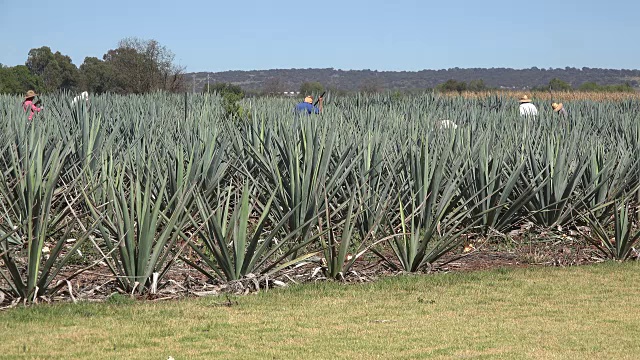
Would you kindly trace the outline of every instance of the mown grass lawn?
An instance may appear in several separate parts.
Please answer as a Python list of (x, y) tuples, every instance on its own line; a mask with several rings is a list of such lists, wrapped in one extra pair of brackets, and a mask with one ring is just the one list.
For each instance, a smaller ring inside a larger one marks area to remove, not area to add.
[(0, 358), (19, 359), (44, 358), (51, 359), (100, 358), (123, 359), (228, 359), (402, 359), (406, 358), (467, 359), (640, 359), (640, 263), (625, 264), (613, 263), (571, 268), (498, 269), (484, 272), (395, 277), (368, 284), (346, 286), (336, 283), (304, 285), (233, 299), (238, 305), (224, 306), (225, 298), (215, 297), (154, 303), (144, 302), (117, 304), (71, 304), (43, 305), (0, 312)]

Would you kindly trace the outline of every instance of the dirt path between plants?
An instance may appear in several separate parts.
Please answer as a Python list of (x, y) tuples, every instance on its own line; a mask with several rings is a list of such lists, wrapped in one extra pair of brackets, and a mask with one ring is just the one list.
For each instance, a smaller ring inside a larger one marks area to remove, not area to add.
[[(517, 268), (537, 266), (576, 266), (600, 261), (595, 250), (583, 242), (573, 241), (546, 240), (527, 243), (522, 242), (506, 245), (502, 242), (493, 244), (485, 242), (469, 245), (455, 253), (442, 258), (424, 273), (430, 273), (479, 271), (500, 268)], [(135, 296), (146, 300), (157, 301), (193, 296), (206, 296), (226, 293), (241, 294), (248, 294), (288, 285), (329, 280), (323, 274), (322, 260), (317, 257), (316, 261), (310, 261), (282, 271), (274, 278), (251, 276), (240, 281), (226, 283), (209, 279), (204, 275), (180, 261), (176, 262), (166, 276), (163, 285), (156, 294)], [(102, 264), (84, 272), (66, 283), (60, 292), (51, 298), (40, 299), (44, 302), (77, 301), (104, 301), (114, 294), (123, 294), (117, 285), (117, 278), (112, 275), (106, 265)], [(352, 283), (374, 281), (381, 277), (401, 274), (397, 262), (395, 268), (375, 255), (368, 255), (373, 257), (359, 259), (344, 277), (343, 282)], [(83, 268), (83, 265), (70, 265), (60, 277), (61, 280)], [(5, 308), (12, 305), (6, 298), (0, 307)], [(393, 252), (383, 253), (388, 259), (393, 259)], [(0, 283), (0, 288), (7, 284)], [(194, 256), (193, 261), (199, 261)]]

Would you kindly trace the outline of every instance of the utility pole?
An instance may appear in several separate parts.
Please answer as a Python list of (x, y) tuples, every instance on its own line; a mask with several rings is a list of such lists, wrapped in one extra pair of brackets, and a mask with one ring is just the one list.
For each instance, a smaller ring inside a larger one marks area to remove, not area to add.
[(209, 78), (210, 74), (208, 72), (207, 74), (207, 92), (211, 91), (210, 90), (209, 83)]
[(195, 91), (196, 83), (196, 76), (197, 75), (193, 74), (193, 93), (197, 92)]

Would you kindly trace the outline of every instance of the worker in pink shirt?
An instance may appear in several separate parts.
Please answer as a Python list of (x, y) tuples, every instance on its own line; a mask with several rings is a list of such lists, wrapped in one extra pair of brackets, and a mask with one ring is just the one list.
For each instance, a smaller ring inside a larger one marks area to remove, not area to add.
[(23, 104), (23, 108), (25, 112), (29, 110), (30, 110), (30, 114), (29, 115), (28, 120), (31, 121), (35, 112), (40, 112), (43, 108), (43, 106), (39, 107), (37, 107), (35, 103), (33, 101), (34, 97), (38, 95), (32, 90), (29, 90), (26, 95)]

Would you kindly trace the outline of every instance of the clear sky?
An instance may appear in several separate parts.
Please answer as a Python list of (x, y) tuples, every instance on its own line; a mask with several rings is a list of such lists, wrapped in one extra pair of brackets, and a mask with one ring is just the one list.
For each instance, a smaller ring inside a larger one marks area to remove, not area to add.
[(393, 1), (362, 0), (274, 1), (261, 0), (191, 1), (142, 0), (74, 1), (59, 0), (33, 1), (0, 0), (0, 63), (11, 66), (24, 63), (31, 48), (46, 46), (69, 56), (78, 67), (86, 56), (102, 57), (107, 50), (115, 48), (120, 38), (131, 37), (157, 40), (175, 53), (177, 62), (186, 67), (188, 72), (282, 68), (319, 68), (390, 70), (409, 70), (483, 67), (539, 68), (588, 67), (636, 69), (640, 67), (640, 0), (607, 0), (469, 1), (452, 0), (438, 1), (399, 0)]

